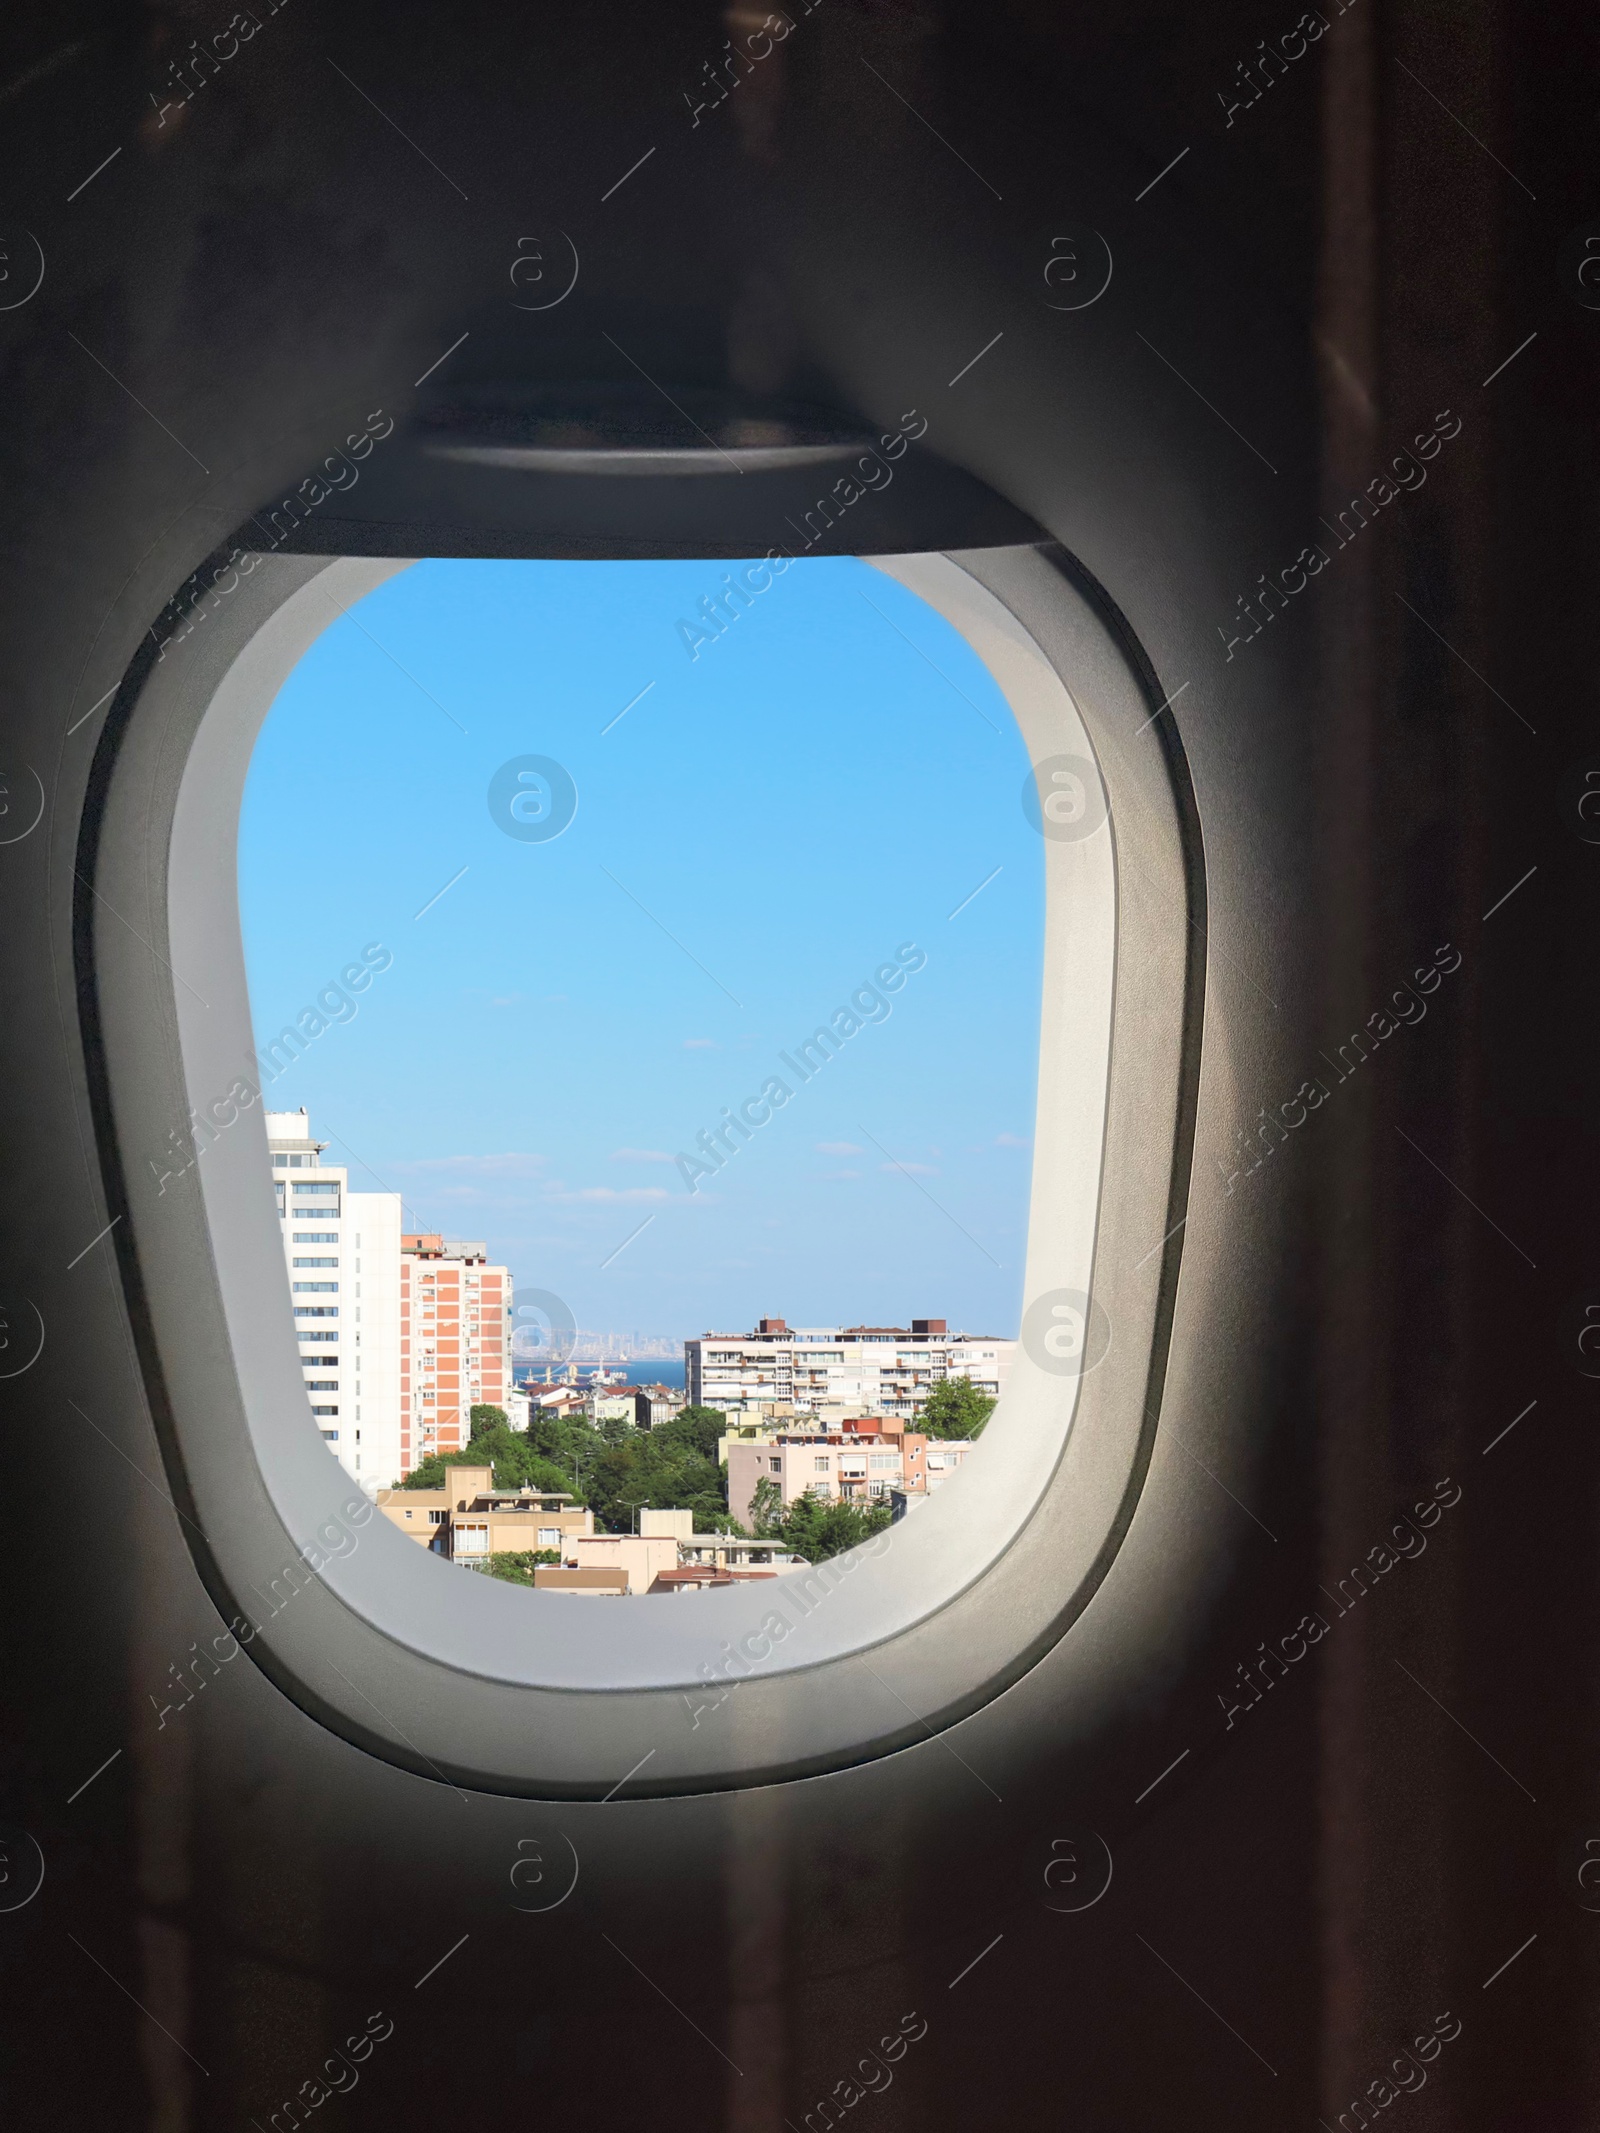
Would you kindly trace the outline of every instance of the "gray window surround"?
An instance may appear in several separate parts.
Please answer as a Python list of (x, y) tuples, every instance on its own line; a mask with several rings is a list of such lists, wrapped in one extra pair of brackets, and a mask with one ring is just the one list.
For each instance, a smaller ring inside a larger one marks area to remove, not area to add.
[[(221, 1127), (182, 1189), (159, 1193), (145, 1152), (166, 1147), (175, 1122), (249, 1078), (252, 1048), (234, 879), (238, 799), (257, 728), (283, 678), (338, 611), (406, 563), (263, 557), (201, 631), (147, 665), (112, 732), (90, 863), (105, 907), (133, 915), (150, 946), (91, 911), (84, 930), (105, 1082), (104, 1155), (113, 1203), (128, 1214), (122, 1264), (172, 1482), (194, 1526), (194, 1556), (223, 1614), (259, 1624), (248, 1649), (290, 1697), (369, 1750), (422, 1773), (516, 1794), (596, 1797), (649, 1750), (633, 1791), (669, 1793), (767, 1781), (882, 1755), (992, 1698), (1067, 1631), (1096, 1588), (1132, 1515), (1155, 1429), (1188, 1182), (1189, 1119), (1198, 1049), (1201, 865), (1184, 772), (1170, 736), (1136, 747), (1160, 698), (1152, 676), (1058, 550), (1034, 546), (873, 560), (946, 614), (975, 644), (1015, 706), (1034, 759), (1057, 750), (1080, 715), (1112, 808), (1103, 847), (1111, 935), (1096, 944), (1055, 923), (1094, 868), (1084, 845), (1051, 844), (1045, 1021), (1068, 976), (1104, 985), (1107, 1047), (1099, 1068), (1103, 1137), (1060, 1133), (1062, 1103), (1042, 1103), (1026, 1293), (1090, 1285), (1114, 1332), (1109, 1354), (1084, 1380), (1045, 1377), (1022, 1356), (979, 1463), (890, 1537), (888, 1549), (831, 1565), (831, 1592), (767, 1655), (723, 1675), (726, 1653), (773, 1615), (780, 1584), (698, 1596), (653, 1618), (641, 1602), (585, 1606), (460, 1575), (372, 1512), (308, 1428), (292, 1318), (253, 1306), (285, 1279), (259, 1100)], [(286, 1567), (309, 1549), (319, 1573), (278, 1604)], [(875, 1672), (892, 1646), (895, 1692)]]

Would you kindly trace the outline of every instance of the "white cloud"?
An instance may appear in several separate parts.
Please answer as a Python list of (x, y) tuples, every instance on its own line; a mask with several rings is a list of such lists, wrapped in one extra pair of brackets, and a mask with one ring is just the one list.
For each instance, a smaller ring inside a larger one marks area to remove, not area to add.
[(638, 1188), (618, 1189), (604, 1186), (570, 1189), (557, 1183), (546, 1186), (546, 1197), (552, 1200), (570, 1203), (621, 1203), (662, 1202), (672, 1197), (665, 1188)]
[(856, 1169), (842, 1169), (821, 1174), (823, 1178), (830, 1181), (858, 1179), (862, 1174)]
[(1001, 1148), (1018, 1149), (1027, 1149), (1032, 1145), (1029, 1140), (1006, 1133), (1002, 1133), (995, 1137), (994, 1145)]
[(704, 1038), (691, 1038), (684, 1041), (684, 1049), (715, 1049), (720, 1048), (715, 1040)]
[(815, 1144), (816, 1151), (826, 1155), (839, 1157), (860, 1155), (865, 1152), (860, 1146), (846, 1142), (824, 1142)]
[(880, 1170), (889, 1173), (901, 1173), (913, 1176), (939, 1176), (938, 1169), (933, 1166), (912, 1162), (889, 1162), (879, 1166)]
[(401, 1161), (390, 1166), (401, 1171), (443, 1172), (466, 1178), (531, 1177), (544, 1169), (547, 1159), (539, 1154), (507, 1152), (477, 1156), (452, 1156)]
[(656, 1163), (672, 1163), (677, 1159), (669, 1152), (628, 1148), (619, 1148), (612, 1152), (611, 1161), (632, 1161)]

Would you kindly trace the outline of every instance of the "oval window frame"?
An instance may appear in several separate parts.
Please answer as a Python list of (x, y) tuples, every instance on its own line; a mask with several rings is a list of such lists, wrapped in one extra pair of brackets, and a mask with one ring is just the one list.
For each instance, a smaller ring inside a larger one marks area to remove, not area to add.
[[(529, 1796), (602, 1797), (644, 1757), (633, 1792), (676, 1793), (774, 1781), (887, 1753), (989, 1701), (1065, 1634), (1101, 1581), (1131, 1518), (1154, 1438), (1186, 1202), (1202, 1001), (1203, 871), (1188, 775), (1152, 671), (1108, 601), (1059, 547), (1031, 544), (872, 559), (947, 615), (988, 661), (1034, 660), (1077, 705), (1109, 798), (1117, 876), (1109, 1054), (1093, 1250), (1093, 1292), (1115, 1335), (1103, 1363), (1075, 1382), (1079, 1411), (1033, 1504), (974, 1568), (910, 1620), (869, 1619), (876, 1565), (845, 1560), (825, 1622), (855, 1618), (859, 1633), (771, 1658), (738, 1656), (746, 1624), (702, 1638), (706, 1667), (647, 1685), (508, 1681), (400, 1633), (405, 1610), (374, 1596), (373, 1569), (445, 1574), (369, 1511), (311, 1430), (269, 1477), (257, 1454), (250, 1402), (302, 1401), (291, 1331), (241, 1303), (240, 1284), (283, 1262), (275, 1222), (258, 1221), (252, 1250), (230, 1234), (250, 1198), (244, 1177), (270, 1178), (259, 1105), (248, 1105), (189, 1192), (147, 1153), (182, 1137), (193, 1091), (216, 1086), (215, 1057), (196, 1060), (196, 1026), (212, 1025), (216, 1055), (251, 1056), (233, 860), (238, 800), (256, 729), (283, 678), (329, 620), (324, 598), (358, 595), (404, 563), (261, 556), (207, 629), (162, 656), (149, 649), (129, 677), (106, 735), (81, 858), (80, 965), (94, 1030), (101, 1146), (124, 1272), (164, 1450), (196, 1560), (226, 1620), (253, 1627), (248, 1649), (288, 1694), (350, 1740), (423, 1774)], [(754, 1591), (695, 1598), (732, 1616), (766, 1612)], [(950, 1517), (981, 1467), (917, 1519)]]

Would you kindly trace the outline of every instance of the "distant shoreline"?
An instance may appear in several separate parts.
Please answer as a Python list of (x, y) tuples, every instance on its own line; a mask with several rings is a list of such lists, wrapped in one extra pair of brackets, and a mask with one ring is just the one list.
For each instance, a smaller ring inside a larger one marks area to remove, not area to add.
[[(613, 1371), (620, 1369), (625, 1372), (625, 1382), (635, 1385), (658, 1383), (680, 1388), (685, 1385), (685, 1361), (680, 1355), (676, 1358), (647, 1357), (634, 1359), (608, 1358), (603, 1367)], [(581, 1382), (587, 1383), (591, 1373), (601, 1364), (581, 1361), (575, 1365)], [(527, 1365), (519, 1361), (515, 1367), (519, 1371), (529, 1366), (537, 1372), (537, 1381), (543, 1385), (544, 1364)], [(560, 1378), (563, 1371), (556, 1371), (556, 1377)]]

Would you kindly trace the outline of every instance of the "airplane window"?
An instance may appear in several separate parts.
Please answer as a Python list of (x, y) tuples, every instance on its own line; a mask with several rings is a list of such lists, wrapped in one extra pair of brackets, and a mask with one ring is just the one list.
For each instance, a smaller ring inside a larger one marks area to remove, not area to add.
[[(1144, 1480), (1183, 1231), (1203, 954), (1192, 804), (1156, 677), (1096, 588), (1060, 550), (1008, 535), (1010, 545), (792, 561), (782, 573), (734, 556), (623, 561), (267, 557), (201, 632), (150, 658), (108, 775), (83, 908), (111, 1150), (207, 1576), (238, 1595), (275, 1585), (289, 1551), (319, 1594), (261, 1624), (261, 1647), (347, 1735), (409, 1765), (597, 1798), (647, 1749), (658, 1783), (743, 1783), (755, 1766), (799, 1772), (893, 1745), (908, 1720), (856, 1657), (894, 1642), (929, 1666), (949, 1709), (993, 1693), (1066, 1629), (1104, 1573)], [(104, 910), (159, 910), (156, 951)], [(745, 1718), (713, 1720), (738, 1678)]]
[[(528, 1593), (641, 1600), (800, 1577), (931, 1518), (936, 1497), (970, 1491), (1003, 1431), (1025, 1317), (1044, 989), (1047, 863), (1110, 833), (1096, 771), (1084, 752), (1033, 747), (973, 643), (907, 584), (861, 560), (794, 562), (421, 561), (329, 617), (274, 699), (251, 755), (239, 828), (239, 908), (287, 1293), (302, 1339), (346, 1342), (308, 1355), (304, 1422), (437, 1578), (465, 1571)], [(1094, 1055), (1106, 1039), (1096, 1000), (1053, 999), (1057, 1040)]]

